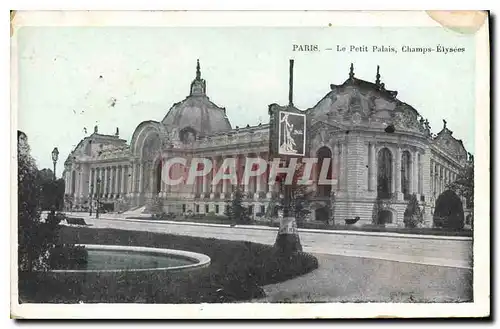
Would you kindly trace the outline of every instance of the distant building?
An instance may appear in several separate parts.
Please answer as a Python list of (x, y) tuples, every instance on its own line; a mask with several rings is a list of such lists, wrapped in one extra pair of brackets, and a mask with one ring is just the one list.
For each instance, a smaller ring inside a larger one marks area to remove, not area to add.
[[(386, 89), (381, 81), (378, 67), (375, 84), (355, 78), (352, 64), (348, 79), (340, 85), (331, 85), (330, 90), (316, 105), (306, 110), (312, 122), (308, 135), (310, 142), (310, 157), (331, 158), (330, 174), (339, 180), (336, 186), (315, 186), (310, 220), (332, 220), (339, 225), (345, 223), (345, 219), (359, 218), (361, 224), (378, 223), (403, 227), (403, 215), (409, 194), (416, 194), (424, 212), (425, 226), (432, 226), (432, 217), (435, 200), (456, 177), (460, 169), (467, 164), (468, 154), (461, 141), (456, 139), (444, 120), (442, 130), (434, 136), (427, 121), (411, 106), (397, 99), (397, 92)], [(166, 212), (223, 213), (227, 202), (232, 196), (235, 187), (226, 182), (212, 187), (209, 178), (200, 180), (194, 185), (167, 186), (162, 180), (161, 160), (177, 156), (208, 157), (220, 164), (225, 157), (267, 157), (269, 146), (269, 124), (264, 124), (243, 128), (232, 128), (225, 109), (211, 102), (206, 93), (206, 82), (202, 77), (198, 61), (195, 78), (191, 84), (190, 93), (184, 100), (173, 105), (162, 121), (145, 121), (138, 125), (129, 144), (117, 135), (100, 135), (96, 126), (94, 133), (80, 141), (65, 163), (66, 194), (76, 208), (88, 205), (89, 196), (97, 197), (97, 177), (101, 180), (100, 199), (114, 208), (124, 210), (143, 206), (150, 207), (154, 198), (161, 198)], [(277, 186), (267, 186), (267, 176), (253, 180), (244, 187), (253, 215), (266, 212), (277, 192)], [(379, 206), (374, 214), (374, 205), (377, 201)], [(315, 179), (319, 173), (313, 172)]]

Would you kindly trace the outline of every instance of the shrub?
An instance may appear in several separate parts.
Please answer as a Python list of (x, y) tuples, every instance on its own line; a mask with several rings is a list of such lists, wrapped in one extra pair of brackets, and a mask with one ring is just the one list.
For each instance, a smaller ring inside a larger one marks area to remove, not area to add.
[(162, 198), (157, 196), (153, 198), (151, 208), (151, 213), (154, 215), (160, 216), (165, 213), (164, 210), (164, 203)]
[(38, 171), (34, 159), (31, 157), (26, 135), (18, 130), (18, 221), (18, 270), (23, 271), (46, 270), (48, 267), (48, 252), (53, 247), (58, 233), (60, 217), (51, 213), (44, 222), (40, 216), (40, 212), (41, 188), (39, 184)]
[(301, 252), (284, 255), (277, 253), (272, 246), (242, 241), (232, 241), (144, 232), (138, 232), (108, 229), (98, 229), (63, 227), (59, 243), (81, 243), (130, 245), (177, 249), (181, 249), (206, 254), (211, 258), (211, 264), (207, 268), (185, 272), (173, 273), (159, 271), (108, 273), (72, 273), (68, 275), (61, 273), (20, 273), (19, 284), (20, 299), (25, 302), (78, 303), (76, 302), (111, 303), (125, 302), (132, 303), (209, 303), (238, 301), (264, 297), (264, 293), (260, 286), (283, 281), (306, 273), (318, 267), (317, 259), (311, 255)]
[(229, 205), (225, 214), (228, 218), (236, 222), (240, 222), (245, 223), (250, 221), (250, 218), (248, 208), (243, 206), (242, 202), (244, 195), (242, 191), (241, 192), (241, 187), (237, 186), (235, 191), (234, 196)]
[(50, 269), (82, 269), (86, 266), (88, 259), (88, 252), (84, 246), (63, 245), (59, 245), (54, 248), (50, 251), (49, 259)]
[(415, 228), (422, 224), (423, 220), (423, 216), (420, 208), (418, 202), (417, 198), (415, 194), (411, 195), (404, 213), (404, 221), (405, 227), (410, 228)]
[(451, 190), (447, 190), (441, 194), (436, 201), (436, 206), (434, 212), (434, 226), (441, 227), (449, 229), (463, 229), (464, 225), (464, 217), (463, 206), (462, 202), (456, 193)]

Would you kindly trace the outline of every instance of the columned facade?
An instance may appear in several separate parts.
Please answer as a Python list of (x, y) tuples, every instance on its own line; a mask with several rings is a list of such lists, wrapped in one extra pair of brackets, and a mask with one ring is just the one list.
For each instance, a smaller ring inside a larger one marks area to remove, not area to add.
[[(197, 63), (195, 77), (190, 86), (189, 96), (173, 105), (161, 121), (147, 120), (138, 125), (129, 141), (119, 138), (118, 128), (114, 135), (100, 134), (96, 125), (93, 133), (82, 140), (65, 162), (66, 195), (72, 208), (85, 209), (91, 199), (99, 198), (103, 206), (110, 211), (141, 209), (146, 212), (160, 200), (166, 213), (212, 213), (222, 216), (238, 185), (244, 194), (244, 202), (251, 210), (253, 218), (269, 218), (277, 213), (272, 209), (279, 197), (279, 185), (266, 169), (260, 176), (243, 177), (244, 168), (256, 171), (258, 164), (248, 159), (263, 158), (269, 164), (269, 124), (233, 128), (227, 118), (238, 114), (212, 103), (206, 94), (206, 82), (201, 75), (201, 65)], [(460, 141), (454, 138), (445, 123), (439, 134), (432, 134), (428, 123), (416, 109), (397, 99), (397, 92), (385, 89), (378, 76), (375, 83), (355, 78), (354, 69), (351, 65), (348, 79), (340, 85), (331, 84), (329, 93), (311, 108), (304, 110), (311, 122), (306, 135), (310, 147), (308, 157), (320, 160), (312, 168), (309, 192), (311, 213), (310, 220), (323, 220), (337, 224), (352, 222), (356, 225), (379, 224), (402, 226), (404, 211), (411, 195), (415, 195), (424, 214), (424, 226), (431, 226), (435, 201), (467, 163), (467, 153)], [(164, 164), (176, 158), (186, 159), (203, 158), (211, 160), (212, 167), (209, 173), (190, 184), (186, 180), (189, 169), (178, 163), (165, 170)], [(233, 162), (238, 175), (237, 182), (227, 179), (214, 183), (214, 178), (221, 167)], [(167, 178), (180, 181), (175, 185), (167, 184)], [(318, 182), (320, 176), (330, 183)], [(321, 166), (324, 162), (327, 166), (322, 173)]]

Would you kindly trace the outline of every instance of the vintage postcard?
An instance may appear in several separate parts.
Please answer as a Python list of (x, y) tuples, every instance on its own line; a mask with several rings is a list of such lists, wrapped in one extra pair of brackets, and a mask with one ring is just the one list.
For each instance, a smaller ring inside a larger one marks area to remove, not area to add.
[(11, 63), (12, 137), (12, 208), (11, 317), (16, 318), (148, 318), (163, 319), (298, 318), (485, 317), (490, 316), (489, 67), (489, 21), (488, 12), (334, 12), (328, 11), (264, 12), (204, 12), (20, 11), (11, 13)]

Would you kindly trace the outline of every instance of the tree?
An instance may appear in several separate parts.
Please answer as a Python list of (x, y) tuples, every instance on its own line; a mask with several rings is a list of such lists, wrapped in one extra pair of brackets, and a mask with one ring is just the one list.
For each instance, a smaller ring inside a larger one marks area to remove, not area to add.
[(441, 194), (436, 201), (436, 206), (434, 212), (434, 226), (441, 227), (451, 229), (463, 229), (464, 225), (464, 217), (463, 206), (462, 202), (455, 192), (451, 190), (447, 190)]
[(297, 185), (292, 189), (291, 196), (291, 207), (297, 221), (303, 221), (306, 217), (306, 216), (310, 214), (309, 203), (309, 196), (310, 192), (308, 190), (306, 185)]
[(151, 212), (154, 218), (160, 218), (165, 214), (164, 207), (164, 203), (162, 198), (158, 196), (157, 196), (153, 198), (151, 208)]
[(418, 227), (423, 221), (423, 216), (417, 200), (416, 194), (411, 195), (404, 213), (404, 221), (405, 227), (412, 228)]
[(40, 186), (41, 190), (40, 200), (41, 210), (52, 210), (53, 206), (57, 210), (61, 210), (64, 203), (64, 195), (65, 183), (64, 179), (60, 179), (54, 180), (54, 174), (52, 170), (46, 168), (41, 170), (37, 172), (38, 185)]
[(247, 208), (243, 206), (242, 201), (244, 197), (244, 193), (241, 191), (241, 187), (237, 186), (234, 192), (233, 197), (229, 205), (226, 210), (225, 215), (236, 222), (246, 222), (250, 221), (249, 213)]
[(447, 188), (455, 192), (459, 196), (464, 198), (466, 202), (466, 207), (473, 210), (474, 206), (474, 163), (472, 158), (463, 169), (458, 173), (457, 178), (454, 182), (448, 184)]
[(18, 131), (18, 236), (18, 269), (21, 271), (43, 270), (48, 268), (49, 250), (54, 247), (57, 237), (58, 225), (60, 220), (58, 216), (50, 216), (44, 221), (41, 219), (40, 208), (41, 189), (39, 184), (38, 171), (34, 160), (30, 154), (30, 148), (27, 140), (27, 136), (22, 132)]

